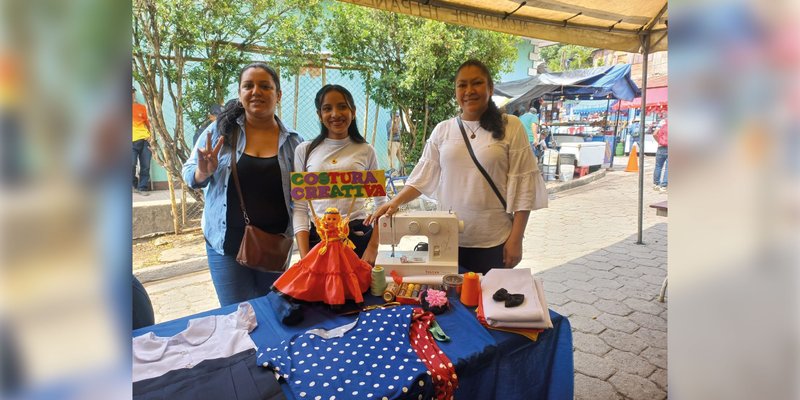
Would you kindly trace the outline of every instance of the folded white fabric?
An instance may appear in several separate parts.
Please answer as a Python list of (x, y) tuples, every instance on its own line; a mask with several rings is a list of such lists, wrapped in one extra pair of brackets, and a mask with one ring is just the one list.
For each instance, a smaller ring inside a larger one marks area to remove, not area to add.
[[(533, 323), (544, 321), (544, 315), (543, 308), (534, 284), (530, 269), (491, 269), (484, 277), (481, 282), (483, 309), (486, 321), (490, 326), (505, 327), (518, 327), (529, 328)], [(523, 303), (517, 307), (506, 308), (503, 301), (495, 301), (492, 297), (495, 292), (503, 287), (511, 294), (519, 293), (525, 296)]]

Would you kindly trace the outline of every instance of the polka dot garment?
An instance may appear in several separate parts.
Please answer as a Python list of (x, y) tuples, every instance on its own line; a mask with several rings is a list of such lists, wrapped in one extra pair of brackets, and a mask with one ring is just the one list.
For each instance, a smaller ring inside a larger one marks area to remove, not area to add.
[(379, 309), (361, 313), (357, 322), (348, 330), (338, 328), (321, 333), (318, 329), (299, 334), (273, 348), (267, 348), (259, 355), (258, 362), (265, 367), (273, 369), (286, 382), (297, 399), (414, 399), (431, 398), (434, 391), (427, 368), (411, 347), (408, 333), (411, 322), (412, 308), (407, 306)]
[(435, 398), (438, 400), (453, 400), (455, 390), (458, 386), (458, 379), (453, 364), (443, 351), (441, 350), (428, 329), (434, 320), (434, 314), (426, 311), (420, 308), (414, 308), (412, 316), (412, 321), (410, 331), (411, 346), (414, 348), (418, 355), (425, 363), (432, 378), (435, 391)]

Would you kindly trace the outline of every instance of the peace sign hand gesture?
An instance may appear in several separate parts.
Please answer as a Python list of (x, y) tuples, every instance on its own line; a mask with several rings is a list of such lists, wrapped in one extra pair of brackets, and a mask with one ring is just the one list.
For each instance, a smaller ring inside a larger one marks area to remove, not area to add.
[(225, 138), (221, 135), (212, 149), (211, 143), (211, 132), (207, 132), (206, 145), (205, 149), (198, 147), (197, 168), (195, 171), (195, 181), (202, 182), (209, 178), (216, 170), (219, 164), (218, 156)]

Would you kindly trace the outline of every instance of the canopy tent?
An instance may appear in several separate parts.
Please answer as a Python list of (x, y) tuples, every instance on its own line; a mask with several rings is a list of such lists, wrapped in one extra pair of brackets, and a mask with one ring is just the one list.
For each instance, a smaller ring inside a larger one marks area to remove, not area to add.
[[(657, 87), (655, 88), (649, 88), (646, 90), (647, 94), (646, 99), (646, 111), (648, 112), (656, 110), (665, 110), (668, 106), (668, 87)], [(638, 97), (630, 101), (622, 101), (615, 106), (613, 110), (627, 110), (633, 108), (640, 108), (642, 103), (642, 97)]]
[(637, 53), (643, 52), (643, 39), (647, 38), (649, 51), (667, 51), (667, 0), (571, 0), (530, 2), (505, 0), (413, 0), (397, 1), (375, 0), (339, 0), (368, 7), (482, 29), (501, 32), (524, 37), (530, 37), (557, 42), (570, 43), (584, 46)]
[(573, 70), (557, 73), (546, 73), (519, 80), (495, 84), (494, 93), (512, 99), (506, 103), (506, 109), (513, 109), (527, 106), (532, 100), (542, 97), (549, 99), (563, 96), (569, 99), (580, 99), (587, 100), (607, 98), (633, 100), (640, 92), (639, 88), (631, 79), (631, 66), (626, 63), (612, 66)]
[[(643, 87), (647, 88), (648, 56), (650, 52), (668, 50), (668, 21), (667, 0), (569, 0), (532, 2), (504, 0), (410, 0), (398, 1), (376, 0), (339, 0), (357, 5), (481, 29), (503, 32), (514, 35), (605, 49), (639, 53), (643, 54)], [(644, 152), (639, 152), (639, 164), (638, 227), (637, 243), (642, 245), (644, 168)], [(640, 124), (639, 147), (644, 148), (644, 124)], [(644, 103), (647, 104), (647, 91), (643, 92)]]

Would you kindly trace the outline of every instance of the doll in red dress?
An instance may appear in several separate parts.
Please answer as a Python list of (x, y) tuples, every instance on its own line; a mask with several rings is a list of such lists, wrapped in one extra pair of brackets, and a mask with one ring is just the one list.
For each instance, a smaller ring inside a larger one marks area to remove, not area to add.
[(354, 251), (355, 246), (348, 238), (349, 231), (348, 218), (342, 220), (338, 208), (327, 208), (322, 218), (315, 217), (315, 226), (321, 240), (307, 255), (282, 274), (274, 283), (274, 289), (294, 299), (312, 302), (322, 302), (334, 306), (343, 305), (348, 298), (358, 303), (364, 303), (363, 293), (370, 289), (371, 277), (371, 265), (360, 259)]

